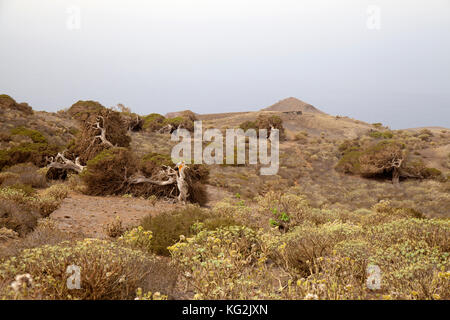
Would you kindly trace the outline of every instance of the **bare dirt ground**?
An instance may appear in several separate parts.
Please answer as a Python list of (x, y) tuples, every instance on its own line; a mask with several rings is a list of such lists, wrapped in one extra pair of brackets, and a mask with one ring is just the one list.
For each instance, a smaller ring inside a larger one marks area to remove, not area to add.
[(71, 193), (63, 202), (60, 208), (53, 212), (50, 217), (56, 220), (60, 229), (67, 232), (79, 234), (83, 234), (88, 237), (103, 238), (107, 237), (103, 229), (106, 224), (113, 221), (119, 215), (124, 227), (128, 227), (138, 225), (140, 220), (148, 214), (156, 214), (162, 211), (174, 209), (177, 205), (159, 200), (153, 207), (150, 201), (137, 198), (109, 197), (97, 197), (84, 195), (76, 193)]
[[(113, 221), (119, 215), (124, 227), (131, 227), (139, 225), (140, 220), (149, 214), (155, 215), (161, 212), (173, 210), (181, 206), (178, 204), (160, 200), (154, 205), (148, 200), (137, 198), (129, 198), (114, 196), (103, 197), (89, 196), (77, 193), (70, 193), (68, 197), (64, 199), (60, 207), (49, 216), (56, 221), (60, 229), (67, 232), (94, 238), (108, 238), (104, 231), (104, 226)], [(207, 186), (208, 196), (210, 200), (207, 205), (209, 207), (218, 201), (231, 194), (213, 186)]]

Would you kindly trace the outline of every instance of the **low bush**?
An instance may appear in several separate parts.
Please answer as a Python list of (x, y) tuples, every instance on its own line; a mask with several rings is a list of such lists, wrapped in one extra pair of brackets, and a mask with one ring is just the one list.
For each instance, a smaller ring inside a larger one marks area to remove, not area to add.
[(386, 131), (382, 132), (378, 131), (371, 131), (369, 134), (370, 137), (378, 139), (392, 139), (393, 137), (393, 133), (390, 131)]
[(122, 221), (118, 215), (113, 221), (108, 223), (104, 226), (104, 230), (107, 236), (111, 238), (115, 238), (119, 237), (125, 232), (125, 228), (123, 226)]
[(275, 115), (268, 116), (266, 115), (259, 115), (255, 121), (246, 121), (241, 123), (239, 127), (245, 131), (249, 129), (254, 129), (258, 132), (259, 129), (267, 129), (268, 135), (272, 127), (279, 130), (279, 137), (281, 140), (285, 140), (286, 136), (285, 130), (283, 126), (283, 121), (279, 116)]
[(64, 184), (55, 184), (41, 193), (37, 200), (37, 204), (40, 212), (43, 217), (47, 217), (60, 206), (62, 201), (67, 197), (69, 192), (69, 188)]
[(8, 95), (4, 94), (0, 94), (0, 109), (11, 110), (16, 110), (26, 115), (32, 115), (33, 111), (31, 107), (26, 103), (17, 103), (13, 98)]
[(145, 231), (151, 231), (153, 236), (151, 244), (151, 251), (160, 255), (169, 255), (168, 247), (176, 243), (180, 238), (180, 236), (189, 237), (195, 234), (198, 230), (200, 222), (201, 228), (210, 229), (214, 229), (225, 226), (240, 224), (232, 218), (221, 215), (217, 215), (193, 205), (190, 205), (184, 208), (167, 212), (163, 212), (155, 216), (149, 215), (142, 220), (141, 225)]
[[(86, 239), (75, 243), (65, 242), (51, 246), (49, 245), (32, 249), (26, 249), (18, 256), (7, 260), (0, 264), (0, 283), (12, 283), (17, 275), (29, 274), (33, 282), (33, 286), (27, 288), (20, 287), (15, 290), (9, 286), (5, 286), (1, 289), (1, 298), (26, 299), (134, 299), (137, 289), (142, 287), (144, 291), (153, 291), (148, 286), (148, 280), (149, 274), (156, 272), (154, 259), (144, 254), (140, 251), (120, 246), (115, 243), (104, 240)], [(70, 290), (67, 285), (67, 280), (74, 270), (67, 272), (70, 265), (79, 267), (81, 279), (79, 290)]]
[(11, 135), (19, 135), (28, 137), (35, 143), (42, 143), (47, 144), (48, 142), (44, 135), (38, 131), (21, 126), (11, 130)]
[(145, 231), (141, 225), (137, 227), (125, 232), (119, 239), (120, 242), (135, 249), (141, 250), (145, 252), (150, 252), (152, 248), (151, 243), (152, 245), (152, 240), (153, 236), (151, 231)]
[(155, 216), (151, 215), (146, 216), (141, 222), (143, 229), (147, 231), (151, 231), (153, 235), (151, 246), (151, 251), (160, 255), (169, 255), (168, 247), (174, 244), (179, 240), (181, 235), (188, 237), (194, 234), (192, 227), (193, 223), (204, 221), (207, 215), (205, 211), (195, 206), (188, 206), (188, 207), (178, 210), (163, 212)]
[(46, 217), (59, 207), (63, 199), (67, 196), (68, 190), (66, 186), (61, 184), (59, 185), (55, 185), (46, 190), (39, 195), (33, 193), (31, 195), (22, 189), (9, 187), (5, 188), (0, 188), (0, 227), (6, 227), (15, 231), (22, 235), (31, 232), (37, 224), (37, 220), (42, 217)]
[(212, 230), (203, 230), (191, 238), (186, 239), (179, 242), (169, 248), (173, 258), (177, 265), (182, 270), (183, 279), (195, 292), (194, 299), (262, 299), (271, 297), (270, 293), (263, 289), (268, 280), (265, 267), (266, 257), (261, 250), (260, 240), (257, 232), (246, 227), (231, 226)]
[[(54, 245), (67, 240), (75, 238), (73, 234), (69, 234), (59, 230), (55, 221), (49, 218), (45, 218), (37, 220), (37, 224), (33, 231), (32, 231), (21, 238), (15, 238), (14, 241), (9, 241), (6, 246), (0, 249), (0, 259), (18, 255), (25, 249), (30, 249), (45, 245)], [(83, 235), (77, 235), (80, 237)]]
[(354, 238), (363, 231), (362, 227), (348, 223), (332, 222), (318, 226), (308, 223), (295, 227), (291, 232), (287, 233), (280, 238), (277, 245), (277, 249), (272, 252), (281, 265), (285, 266), (288, 272), (293, 272), (302, 276), (307, 276), (311, 274), (311, 264), (315, 262), (318, 258), (330, 255), (336, 244), (345, 240)]
[(96, 101), (88, 100), (87, 101), (79, 100), (79, 101), (72, 105), (67, 111), (69, 115), (78, 120), (82, 121), (86, 121), (91, 115), (96, 114), (106, 109), (106, 108)]

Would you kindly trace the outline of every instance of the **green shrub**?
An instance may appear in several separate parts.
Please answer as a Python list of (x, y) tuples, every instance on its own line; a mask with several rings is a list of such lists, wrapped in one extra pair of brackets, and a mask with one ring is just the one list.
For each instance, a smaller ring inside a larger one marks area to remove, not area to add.
[(15, 184), (7, 186), (10, 188), (23, 192), (24, 195), (28, 197), (29, 197), (33, 196), (36, 192), (30, 185), (20, 184), (21, 183), (17, 183)]
[(203, 229), (212, 230), (220, 227), (240, 224), (233, 218), (222, 215), (211, 213), (194, 205), (190, 205), (184, 208), (167, 212), (163, 212), (155, 216), (149, 215), (142, 220), (141, 225), (146, 231), (151, 231), (153, 236), (151, 244), (151, 251), (160, 255), (169, 255), (168, 247), (174, 244), (183, 236), (188, 237)]
[(194, 127), (194, 125), (193, 121), (187, 118), (182, 116), (177, 116), (179, 117), (170, 118), (166, 118), (164, 121), (164, 125), (168, 125), (169, 124), (176, 128), (181, 127), (190, 131), (193, 131)]
[(152, 152), (147, 154), (142, 158), (141, 165), (143, 173), (148, 175), (151, 176), (155, 171), (156, 170), (160, 170), (162, 165), (168, 166), (172, 166), (173, 164), (172, 160), (170, 155), (163, 154)]
[(442, 172), (439, 170), (435, 168), (426, 168), (425, 167), (424, 172), (425, 177), (430, 178), (437, 178), (442, 176)]
[(245, 131), (249, 129), (254, 129), (258, 132), (259, 129), (265, 129), (269, 132), (272, 127), (279, 130), (279, 136), (282, 141), (286, 137), (282, 119), (278, 116), (274, 115), (269, 116), (265, 115), (259, 115), (255, 121), (246, 121), (242, 123), (238, 126)]
[(29, 137), (35, 143), (42, 143), (47, 144), (48, 142), (44, 135), (38, 131), (36, 130), (26, 128), (22, 126), (18, 127), (11, 130), (11, 135), (20, 135)]
[(1, 109), (12, 110), (16, 110), (26, 114), (26, 115), (30, 115), (34, 113), (31, 107), (26, 103), (17, 103), (13, 98), (8, 95), (4, 94), (0, 94), (0, 107)]
[(368, 229), (368, 236), (378, 248), (386, 248), (394, 244), (400, 243), (407, 239), (417, 242), (423, 241), (431, 247), (439, 247), (444, 252), (450, 251), (450, 244), (448, 240), (450, 236), (450, 221), (446, 220), (422, 219), (412, 218), (402, 218), (382, 224), (376, 225)]
[(195, 233), (192, 229), (192, 224), (205, 220), (207, 216), (206, 212), (198, 207), (194, 206), (189, 206), (185, 208), (168, 212), (163, 212), (154, 216), (150, 214), (142, 220), (141, 225), (146, 231), (151, 231), (153, 235), (151, 246), (151, 251), (160, 255), (169, 255), (168, 247), (174, 244), (179, 240), (181, 235), (188, 237)]
[(57, 145), (49, 145), (46, 143), (32, 143), (26, 142), (10, 148), (6, 150), (0, 151), (0, 164), (1, 168), (17, 164), (30, 162), (39, 167), (44, 166), (46, 162), (47, 157), (51, 156), (55, 156), (60, 149)]
[(143, 120), (144, 121), (143, 128), (152, 132), (157, 131), (163, 127), (164, 125), (165, 117), (161, 115), (156, 113), (152, 113), (144, 117)]
[(247, 120), (239, 125), (239, 128), (243, 129), (241, 130), (248, 131), (246, 130), (251, 129), (258, 130), (259, 129), (258, 124), (254, 121)]
[(393, 133), (390, 131), (386, 131), (382, 132), (378, 131), (371, 131), (369, 134), (370, 137), (378, 139), (392, 139), (393, 137)]
[(359, 159), (362, 153), (359, 151), (351, 151), (346, 153), (345, 153), (341, 159), (339, 161), (335, 168), (340, 172), (344, 173), (355, 174), (359, 174), (361, 169)]

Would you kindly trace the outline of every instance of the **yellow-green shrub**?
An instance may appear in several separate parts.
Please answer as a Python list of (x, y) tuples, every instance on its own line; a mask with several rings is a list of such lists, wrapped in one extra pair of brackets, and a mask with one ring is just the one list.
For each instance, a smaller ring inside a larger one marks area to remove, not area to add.
[[(136, 290), (140, 287), (146, 289), (146, 278), (151, 269), (153, 259), (140, 251), (120, 246), (115, 243), (104, 240), (92, 239), (87, 239), (73, 243), (64, 242), (58, 245), (41, 247), (24, 250), (20, 255), (11, 258), (0, 264), (0, 283), (11, 283), (18, 274), (30, 274), (34, 283), (33, 287), (16, 293), (8, 285), (1, 288), (0, 297), (9, 298), (25, 299), (29, 298), (48, 299), (134, 299)], [(67, 280), (70, 275), (66, 272), (68, 265), (75, 265), (80, 267), (81, 289), (71, 291), (67, 286)]]
[(183, 278), (195, 290), (195, 299), (247, 299), (270, 298), (270, 293), (263, 288), (267, 281), (265, 265), (266, 257), (261, 250), (259, 236), (254, 230), (241, 226), (231, 226), (212, 230), (203, 230), (193, 237), (182, 240), (169, 248), (173, 259), (182, 271)]
[(152, 233), (151, 231), (144, 231), (143, 226), (138, 226), (138, 227), (124, 233), (118, 240), (133, 248), (138, 249), (145, 251), (151, 251)]

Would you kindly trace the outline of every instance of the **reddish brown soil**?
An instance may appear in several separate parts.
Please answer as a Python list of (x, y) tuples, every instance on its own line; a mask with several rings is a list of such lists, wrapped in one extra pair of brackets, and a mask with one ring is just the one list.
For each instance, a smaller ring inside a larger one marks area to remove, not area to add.
[[(169, 211), (180, 207), (181, 205), (161, 200), (158, 200), (154, 206), (151, 201), (138, 198), (130, 198), (114, 196), (104, 197), (99, 197), (83, 195), (78, 193), (70, 193), (68, 197), (64, 199), (59, 209), (58, 209), (49, 216), (56, 221), (61, 230), (79, 235), (83, 235), (87, 237), (102, 238), (106, 238), (107, 236), (104, 231), (104, 226), (108, 223), (112, 222), (119, 215), (124, 227), (130, 227), (137, 226), (142, 218), (149, 214), (157, 214), (164, 211)], [(210, 206), (224, 197), (229, 195), (229, 193), (212, 186), (207, 186), (208, 197), (210, 201), (207, 206)]]

